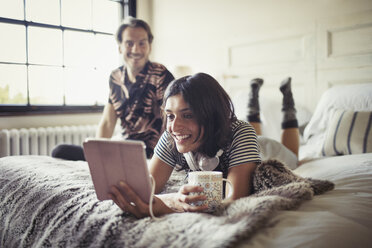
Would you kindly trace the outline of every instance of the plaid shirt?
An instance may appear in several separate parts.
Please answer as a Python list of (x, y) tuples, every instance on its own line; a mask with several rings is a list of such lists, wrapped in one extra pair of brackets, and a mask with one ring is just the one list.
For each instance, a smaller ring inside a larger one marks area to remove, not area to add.
[(158, 63), (148, 62), (136, 78), (136, 83), (132, 84), (129, 80), (126, 67), (122, 66), (113, 71), (110, 76), (110, 86), (109, 103), (113, 104), (117, 117), (121, 119), (122, 134), (124, 139), (129, 139), (142, 140), (146, 145), (147, 157), (152, 156), (154, 148), (159, 138), (162, 131), (162, 122), (160, 108), (162, 103), (164, 92), (169, 83), (174, 79), (173, 75), (168, 71), (166, 67)]

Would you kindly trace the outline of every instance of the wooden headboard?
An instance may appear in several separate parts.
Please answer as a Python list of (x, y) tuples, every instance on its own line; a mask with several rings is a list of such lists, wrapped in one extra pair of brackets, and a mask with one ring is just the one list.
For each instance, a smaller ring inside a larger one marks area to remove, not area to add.
[(372, 11), (366, 12), (334, 18), (322, 19), (306, 25), (302, 23), (296, 29), (296, 24), (286, 30), (278, 30), (273, 33), (252, 34), (248, 37), (244, 37), (231, 41), (227, 48), (227, 68), (221, 80), (224, 87), (232, 97), (248, 90), (248, 82), (255, 77), (261, 77), (266, 81), (261, 93), (267, 97), (280, 100), (281, 96), (278, 90), (279, 85), (283, 78), (292, 76), (292, 86), (297, 104), (305, 107), (313, 112), (318, 101), (325, 90), (335, 85), (343, 84), (366, 83), (372, 82)]

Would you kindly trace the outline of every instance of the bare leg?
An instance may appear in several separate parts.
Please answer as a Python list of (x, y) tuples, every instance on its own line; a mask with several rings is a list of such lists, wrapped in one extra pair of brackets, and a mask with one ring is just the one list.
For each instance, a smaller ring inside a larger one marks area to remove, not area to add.
[(250, 87), (251, 89), (249, 94), (248, 105), (248, 112), (247, 119), (249, 123), (253, 126), (255, 130), (257, 135), (261, 135), (262, 134), (261, 127), (260, 113), (259, 98), (259, 92), (260, 88), (263, 84), (263, 80), (259, 78), (255, 78), (250, 81)]
[(285, 128), (287, 129), (282, 129), (281, 142), (282, 144), (294, 153), (298, 157), (299, 146), (300, 142), (299, 135), (299, 129), (297, 128)]
[(250, 122), (250, 123), (253, 127), (254, 128), (257, 135), (262, 135), (261, 122)]
[(300, 142), (298, 124), (296, 116), (296, 110), (294, 106), (294, 100), (292, 95), (291, 86), (291, 79), (290, 77), (283, 80), (281, 84), (280, 89), (283, 94), (283, 101), (282, 110), (283, 114), (282, 129), (281, 141), (283, 145), (296, 154), (298, 158), (299, 144)]

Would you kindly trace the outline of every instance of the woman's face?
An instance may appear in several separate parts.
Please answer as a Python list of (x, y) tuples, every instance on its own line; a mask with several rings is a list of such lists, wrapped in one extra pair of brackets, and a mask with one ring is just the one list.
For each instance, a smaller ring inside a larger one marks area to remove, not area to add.
[(192, 151), (196, 151), (200, 145), (200, 140), (203, 135), (203, 128), (201, 129), (201, 133), (198, 140), (195, 142), (196, 138), (198, 137), (199, 127), (195, 117), (188, 104), (184, 100), (181, 94), (177, 94), (168, 98), (165, 105), (165, 113), (167, 117), (167, 121), (166, 126), (167, 130), (171, 135), (175, 142), (178, 152), (182, 153), (186, 153)]

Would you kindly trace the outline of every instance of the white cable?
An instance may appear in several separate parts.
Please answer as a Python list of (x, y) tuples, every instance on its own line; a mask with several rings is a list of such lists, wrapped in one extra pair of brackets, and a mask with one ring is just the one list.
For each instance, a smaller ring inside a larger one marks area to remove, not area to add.
[(151, 180), (152, 184), (150, 199), (149, 204), (149, 208), (151, 217), (155, 220), (160, 220), (160, 218), (156, 217), (153, 212), (153, 201), (155, 190), (155, 181), (152, 175), (150, 175)]

